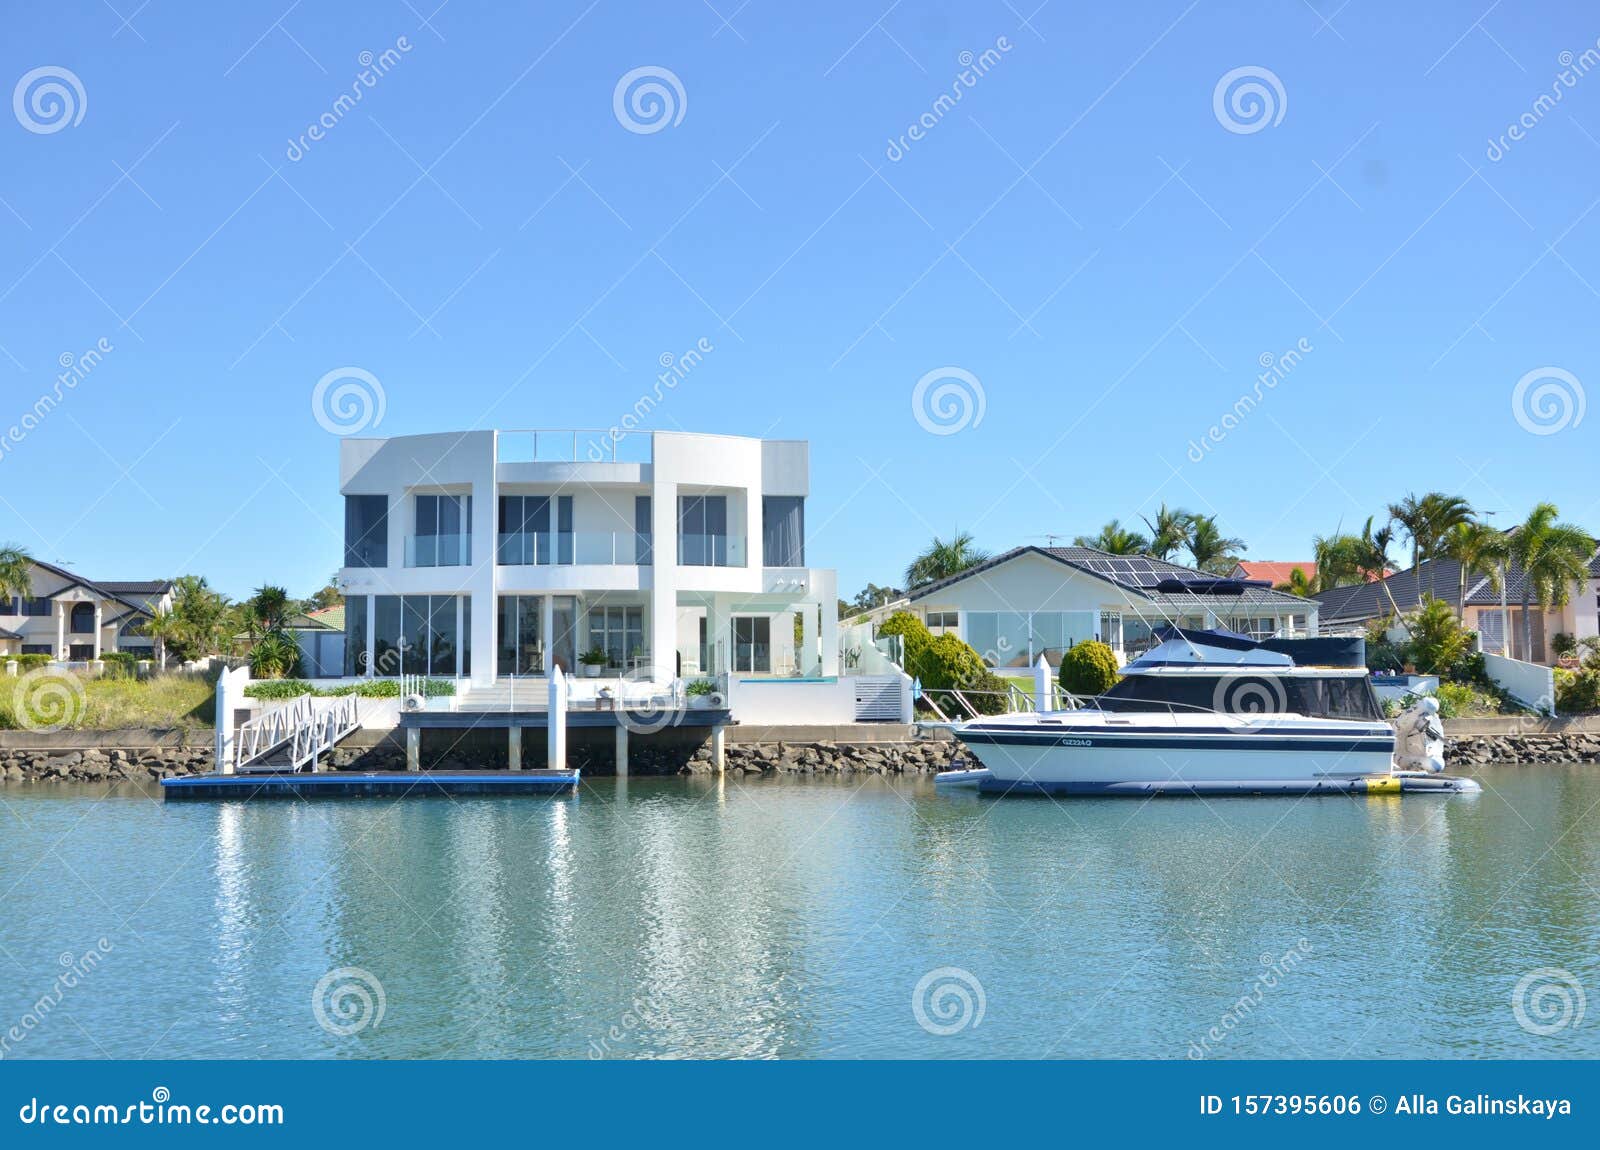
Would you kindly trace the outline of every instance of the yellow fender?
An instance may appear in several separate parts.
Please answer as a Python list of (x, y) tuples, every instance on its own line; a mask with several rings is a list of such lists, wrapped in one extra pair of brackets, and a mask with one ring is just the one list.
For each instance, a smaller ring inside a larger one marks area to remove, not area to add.
[(1401, 779), (1391, 776), (1373, 777), (1366, 779), (1366, 794), (1399, 794), (1402, 790)]

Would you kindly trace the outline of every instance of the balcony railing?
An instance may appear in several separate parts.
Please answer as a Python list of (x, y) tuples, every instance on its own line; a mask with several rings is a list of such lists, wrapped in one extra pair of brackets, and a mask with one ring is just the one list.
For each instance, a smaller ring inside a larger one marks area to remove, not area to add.
[(498, 535), (497, 558), (499, 565), (602, 565), (643, 566), (652, 564), (651, 535), (631, 532), (517, 532)]
[(678, 563), (682, 566), (746, 567), (745, 540), (743, 536), (723, 534), (679, 534), (678, 539)]
[(650, 433), (643, 432), (622, 433), (606, 429), (562, 429), (529, 431), (503, 431), (498, 433), (497, 462), (504, 463), (564, 462), (575, 463), (650, 463), (652, 456)]
[(471, 564), (471, 534), (454, 535), (410, 536), (405, 538), (405, 566), (414, 568), (466, 566)]

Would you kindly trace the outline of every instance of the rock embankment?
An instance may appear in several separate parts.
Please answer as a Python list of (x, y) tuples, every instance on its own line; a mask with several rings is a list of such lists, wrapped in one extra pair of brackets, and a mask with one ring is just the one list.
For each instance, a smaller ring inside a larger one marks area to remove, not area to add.
[(37, 781), (88, 782), (144, 782), (182, 775), (206, 773), (212, 769), (212, 749), (208, 746), (160, 748), (57, 750), (0, 748), (0, 776), (7, 782)]
[(1600, 763), (1600, 734), (1590, 733), (1569, 734), (1511, 734), (1446, 736), (1446, 770), (1455, 771), (1472, 766), (1492, 764), (1513, 764), (1526, 765), (1583, 762)]
[[(806, 775), (850, 775), (859, 774), (904, 775), (929, 774), (948, 769), (957, 760), (965, 757), (961, 745), (948, 739), (901, 743), (843, 743), (829, 742), (729, 744), (725, 751), (725, 763), (728, 771)], [(706, 773), (712, 770), (710, 749), (706, 747), (696, 751), (687, 768), (688, 773)]]

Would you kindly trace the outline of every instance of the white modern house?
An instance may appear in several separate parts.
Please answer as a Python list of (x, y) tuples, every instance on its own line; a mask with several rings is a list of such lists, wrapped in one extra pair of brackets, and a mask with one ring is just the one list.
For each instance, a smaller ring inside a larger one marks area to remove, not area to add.
[(841, 703), (835, 572), (808, 565), (806, 526), (809, 466), (807, 443), (703, 434), (540, 430), (427, 434), (383, 439), (350, 437), (341, 441), (340, 486), (345, 512), (345, 557), (338, 579), (345, 596), (343, 673), (348, 676), (426, 675), (467, 679), (466, 694), (484, 696), (561, 668), (565, 676), (663, 684), (716, 675), (739, 703), (741, 686), (766, 682), (810, 687), (804, 711), (821, 698), (834, 721), (854, 719), (853, 703)]
[(933, 633), (954, 633), (974, 648), (989, 665), (1000, 668), (1029, 668), (1042, 654), (1051, 666), (1058, 666), (1064, 649), (1093, 638), (1107, 643), (1124, 660), (1149, 647), (1153, 629), (1167, 623), (1195, 629), (1223, 628), (1259, 638), (1315, 635), (1318, 631), (1318, 604), (1254, 582), (1221, 577), (1148, 556), (1108, 554), (1092, 547), (1017, 547), (957, 575), (915, 589), (903, 600), (872, 612), (879, 617), (898, 609), (918, 614)]
[(105, 652), (131, 652), (142, 658), (155, 658), (154, 641), (141, 632), (154, 610), (170, 607), (173, 585), (170, 580), (132, 581), (94, 581), (47, 562), (33, 560), (31, 594), (0, 599), (0, 655), (43, 655), (55, 661), (89, 663), (100, 659)]

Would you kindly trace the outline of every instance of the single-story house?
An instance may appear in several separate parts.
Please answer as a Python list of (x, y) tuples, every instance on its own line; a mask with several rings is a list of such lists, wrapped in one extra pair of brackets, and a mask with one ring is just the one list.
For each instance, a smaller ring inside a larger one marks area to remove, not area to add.
[(898, 607), (918, 614), (934, 633), (955, 633), (977, 650), (992, 667), (1030, 667), (1042, 653), (1050, 664), (1058, 666), (1063, 651), (1080, 641), (1098, 638), (1126, 659), (1151, 646), (1151, 630), (1167, 622), (1193, 628), (1223, 628), (1258, 637), (1315, 635), (1318, 627), (1318, 604), (1254, 582), (1230, 579), (1144, 555), (1115, 555), (1089, 547), (1022, 547), (1010, 550), (954, 576), (913, 589)]
[(288, 629), (295, 639), (300, 651), (301, 661), (300, 674), (307, 678), (340, 677), (344, 672), (346, 609), (342, 604), (293, 615), (288, 622)]
[(87, 662), (99, 659), (104, 652), (128, 651), (142, 658), (157, 658), (155, 641), (143, 633), (145, 624), (155, 610), (170, 607), (173, 587), (171, 580), (131, 581), (91, 581), (54, 564), (33, 560), (31, 594), (0, 599), (0, 655), (41, 654), (59, 661)]
[(1380, 581), (1323, 591), (1317, 595), (1323, 630), (1353, 629), (1393, 615), (1396, 606), (1404, 614), (1415, 610), (1427, 595), (1442, 600), (1461, 611), (1466, 626), (1480, 634), (1483, 650), (1537, 663), (1554, 663), (1553, 637), (1563, 633), (1579, 639), (1600, 634), (1600, 550), (1589, 561), (1587, 579), (1571, 588), (1567, 605), (1542, 612), (1536, 605), (1531, 609), (1532, 650), (1522, 651), (1522, 571), (1514, 565), (1506, 576), (1503, 596), (1486, 575), (1468, 574), (1464, 608), (1462, 604), (1460, 564), (1450, 559), (1429, 560)]

